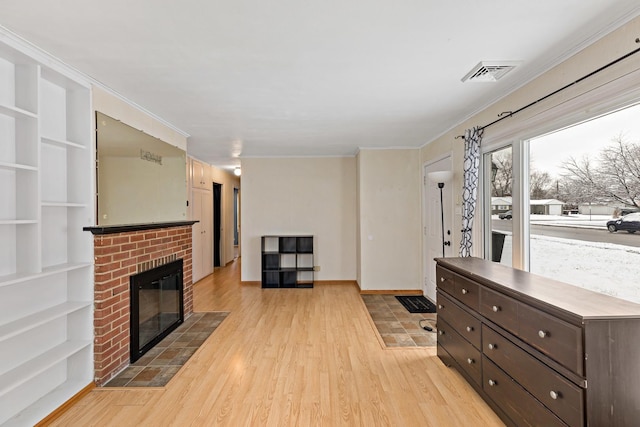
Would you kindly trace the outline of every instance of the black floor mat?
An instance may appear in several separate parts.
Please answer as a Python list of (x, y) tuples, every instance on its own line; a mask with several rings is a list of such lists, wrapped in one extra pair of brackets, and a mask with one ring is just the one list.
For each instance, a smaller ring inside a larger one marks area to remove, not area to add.
[(411, 313), (436, 313), (436, 308), (433, 303), (423, 296), (396, 296), (399, 302)]

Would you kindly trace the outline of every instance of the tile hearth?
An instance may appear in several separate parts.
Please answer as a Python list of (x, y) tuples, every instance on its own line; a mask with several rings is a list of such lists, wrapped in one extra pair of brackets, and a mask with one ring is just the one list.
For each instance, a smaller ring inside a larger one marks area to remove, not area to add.
[(228, 312), (193, 313), (187, 320), (137, 361), (126, 368), (102, 387), (164, 387), (230, 313)]
[[(363, 294), (361, 296), (381, 340), (387, 348), (400, 347), (436, 347), (436, 323), (437, 315), (433, 313), (410, 313), (393, 295), (379, 294)], [(434, 330), (430, 332), (421, 328), (419, 322), (423, 319), (427, 320), (422, 325), (430, 327)]]

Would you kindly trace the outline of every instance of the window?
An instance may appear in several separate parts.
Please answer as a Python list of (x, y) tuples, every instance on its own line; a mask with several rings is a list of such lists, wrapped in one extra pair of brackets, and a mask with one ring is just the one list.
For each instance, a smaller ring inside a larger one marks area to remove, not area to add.
[[(640, 106), (634, 106), (530, 141), (529, 187), (532, 209), (529, 216), (530, 232), (530, 271), (539, 274), (629, 300), (640, 302), (640, 286), (635, 282), (640, 264), (640, 235), (634, 235), (640, 226), (640, 214), (631, 213), (619, 219), (621, 211), (637, 208), (640, 203), (640, 129), (637, 118), (640, 113)], [(533, 203), (546, 202), (545, 209), (533, 210)]]
[(511, 146), (488, 153), (484, 155), (485, 175), (488, 179), (489, 186), (485, 188), (485, 199), (492, 208), (488, 220), (488, 226), (484, 228), (492, 231), (488, 240), (488, 244), (485, 248), (485, 253), (489, 254), (488, 259), (508, 265), (512, 265), (512, 238), (513, 234), (511, 205), (513, 184), (513, 162), (512, 149)]
[[(640, 105), (636, 105), (557, 131), (519, 142), (518, 151), (510, 147), (485, 154), (485, 193), (490, 192), (492, 200), (498, 197), (514, 197), (522, 202), (522, 209), (509, 209), (510, 218), (506, 219), (506, 212), (497, 212), (496, 207), (505, 203), (485, 203), (492, 206), (490, 224), (491, 236), (486, 236), (485, 254), (487, 258), (509, 265), (522, 266), (534, 273), (610, 295), (640, 303), (640, 286), (634, 281), (640, 271), (640, 212), (640, 175)], [(514, 171), (512, 165), (518, 162), (523, 165), (521, 185), (514, 185)], [(504, 239), (500, 258), (496, 256), (500, 239)], [(524, 250), (513, 250), (521, 239)]]

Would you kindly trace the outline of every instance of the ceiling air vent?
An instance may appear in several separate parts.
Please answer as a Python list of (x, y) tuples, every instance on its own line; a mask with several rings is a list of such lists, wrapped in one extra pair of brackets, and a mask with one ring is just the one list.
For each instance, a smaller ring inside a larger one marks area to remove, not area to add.
[(479, 63), (468, 73), (462, 78), (462, 82), (493, 82), (497, 81), (518, 65), (518, 62), (514, 61), (488, 62), (483, 61)]

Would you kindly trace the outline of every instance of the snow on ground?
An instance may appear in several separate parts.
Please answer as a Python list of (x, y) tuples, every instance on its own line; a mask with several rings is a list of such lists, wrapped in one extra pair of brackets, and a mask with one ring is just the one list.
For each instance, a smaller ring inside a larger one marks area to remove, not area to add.
[(530, 215), (530, 220), (532, 224), (557, 225), (579, 227), (602, 228), (606, 228), (606, 222), (613, 219), (613, 217), (609, 215), (583, 215), (578, 214), (574, 215), (564, 215), (560, 216), (556, 215)]
[[(532, 235), (530, 247), (530, 271), (536, 274), (635, 302), (640, 304), (640, 285), (637, 280), (640, 275), (640, 248), (608, 243), (600, 243), (558, 238), (536, 235)], [(512, 242), (511, 235), (506, 235), (501, 264), (511, 265)]]

